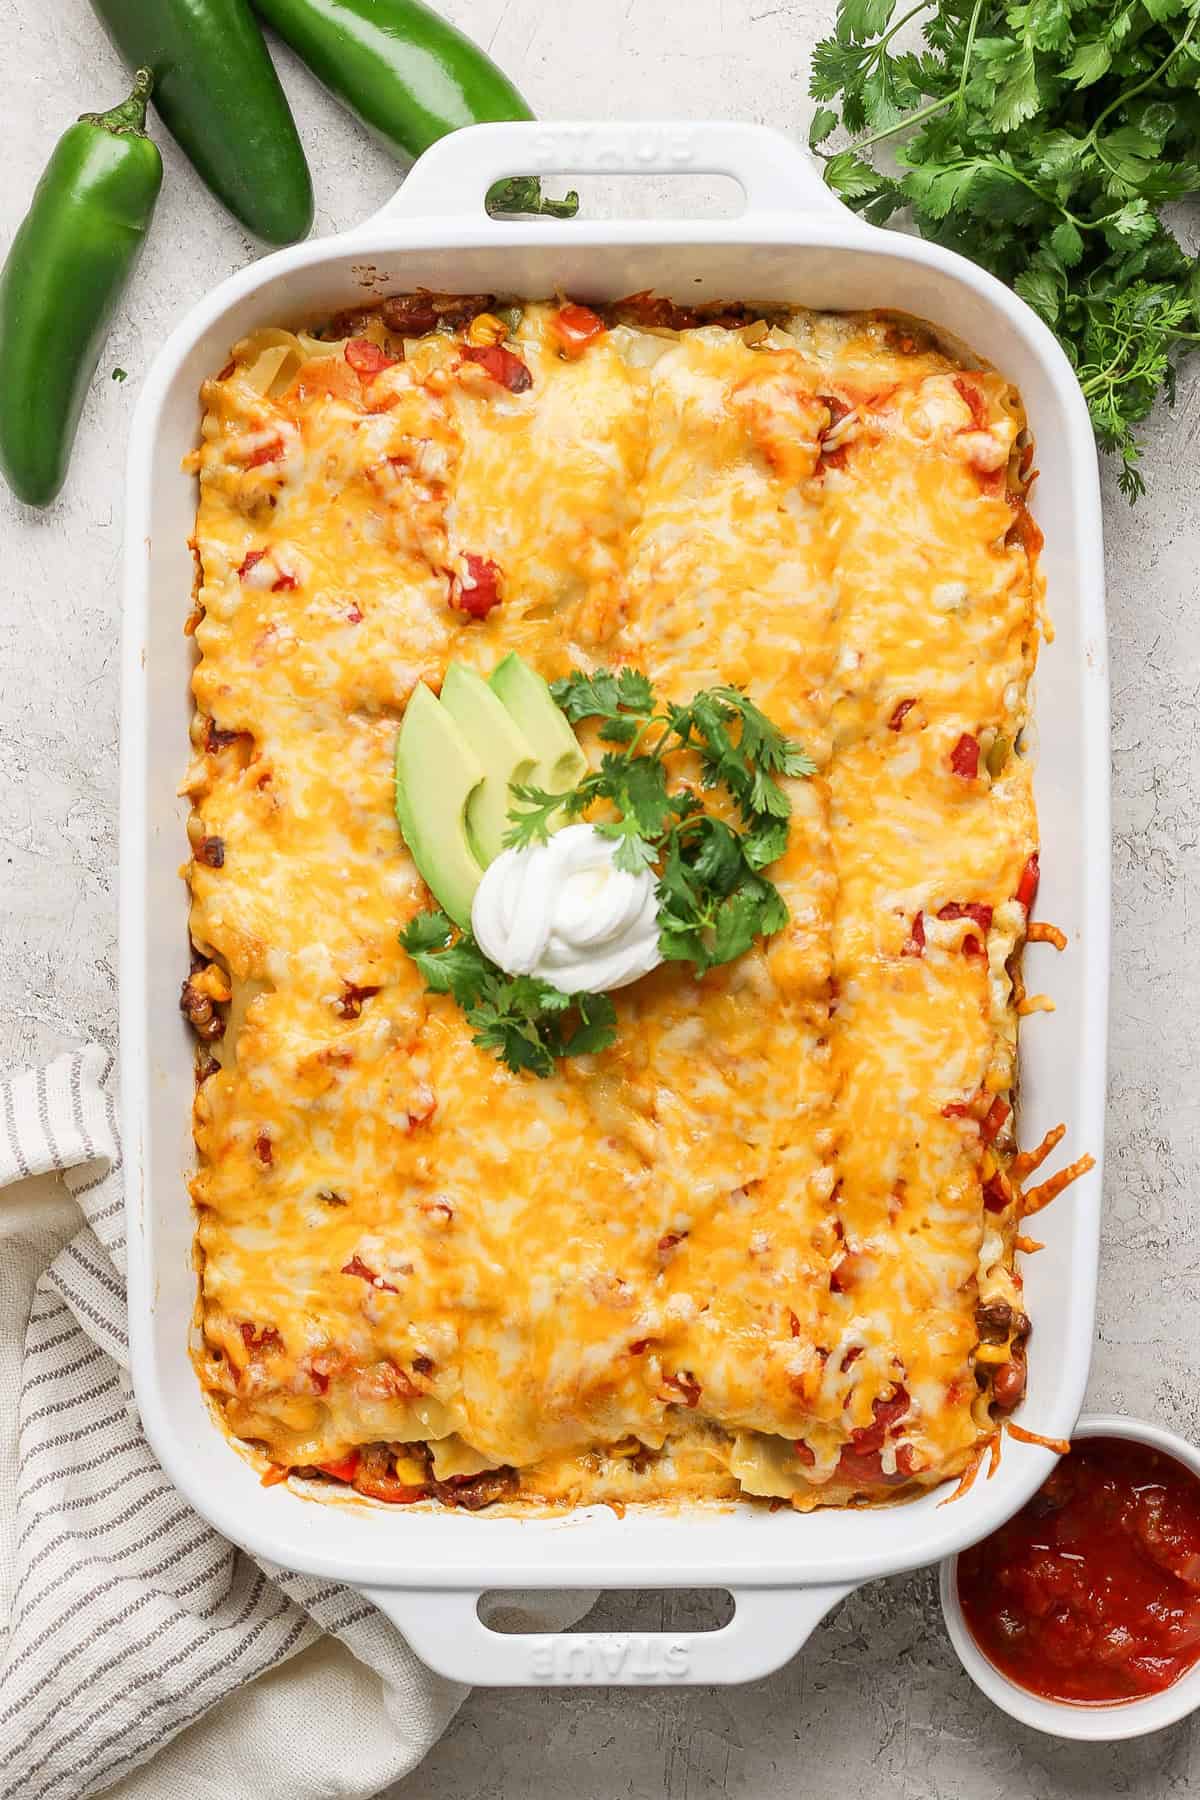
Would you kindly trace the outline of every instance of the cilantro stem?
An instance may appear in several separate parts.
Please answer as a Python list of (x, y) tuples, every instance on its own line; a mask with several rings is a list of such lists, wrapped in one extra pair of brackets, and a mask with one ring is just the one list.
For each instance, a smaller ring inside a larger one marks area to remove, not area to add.
[(656, 760), (660, 759), (664, 746), (673, 732), (667, 715), (655, 714), (644, 721), (627, 747), (626, 754), (630, 757), (636, 754), (647, 732), (657, 725), (662, 726), (663, 730), (657, 744), (646, 753)]
[[(848, 147), (852, 152), (857, 153), (924, 121), (956, 102), (956, 96), (947, 96), (905, 116), (895, 124), (877, 131), (862, 139), (857, 140)], [(818, 150), (824, 160), (829, 161), (837, 152)]]
[(976, 0), (970, 21), (963, 54), (963, 62), (958, 89), (955, 99), (956, 111), (963, 105), (967, 80), (973, 55), (976, 32), (982, 8), (983, 0)]
[(882, 34), (874, 48), (875, 61), (878, 61), (880, 55), (892, 38), (911, 20), (928, 9), (928, 0), (919, 0), (918, 4), (914, 6), (897, 20)]

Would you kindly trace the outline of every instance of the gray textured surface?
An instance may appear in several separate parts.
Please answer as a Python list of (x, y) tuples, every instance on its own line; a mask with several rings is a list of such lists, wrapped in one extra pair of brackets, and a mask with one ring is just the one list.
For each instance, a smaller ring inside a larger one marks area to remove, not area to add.
[[(1132, 513), (1105, 479), (1114, 696), (1115, 943), (1106, 1235), (1091, 1405), (1143, 1413), (1199, 1436), (1197, 1315), (1200, 1292), (1200, 1106), (1194, 1072), (1200, 1060), (1200, 798), (1196, 783), (1200, 656), (1195, 589), (1200, 560), (1200, 380), (1184, 379), (1176, 414), (1155, 421), (1148, 460), (1150, 496)], [(394, 1792), (396, 1800), (587, 1800), (870, 1794), (881, 1800), (1039, 1800), (1116, 1795), (1158, 1800), (1200, 1792), (1200, 1731), (1186, 1724), (1135, 1745), (1093, 1749), (1041, 1739), (991, 1709), (961, 1673), (944, 1636), (929, 1574), (872, 1586), (844, 1604), (779, 1676), (744, 1689), (713, 1691), (476, 1694), (426, 1765)], [(168, 143), (166, 187), (152, 243), (92, 388), (69, 489), (51, 512), (33, 517), (0, 495), (0, 1063), (44, 1057), (78, 1038), (115, 1038), (115, 890), (119, 524), (125, 430), (142, 374), (163, 334), (203, 290), (248, 259), (253, 248), (193, 181)], [(795, 128), (803, 119), (806, 57), (833, 0), (593, 0), (585, 7), (535, 0), (448, 0), (447, 10), (502, 58), (543, 116), (733, 116)], [(7, 150), (0, 233), (6, 242), (58, 130), (78, 112), (114, 100), (123, 79), (83, 0), (1, 0), (9, 57), (0, 76)], [(318, 192), (318, 231), (364, 216), (395, 187), (396, 167), (290, 62), (280, 59), (310, 151)], [(707, 1609), (686, 1596), (607, 1600), (598, 1617), (610, 1625), (698, 1624)]]

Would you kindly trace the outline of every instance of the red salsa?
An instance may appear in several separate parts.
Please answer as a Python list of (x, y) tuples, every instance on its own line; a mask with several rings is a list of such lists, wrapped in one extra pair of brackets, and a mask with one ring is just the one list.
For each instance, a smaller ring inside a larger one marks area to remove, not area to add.
[(1127, 1440), (1098, 1437), (1077, 1440), (1035, 1496), (1005, 1527), (958, 1557), (958, 1592), (964, 1616), (975, 1641), (999, 1670), (1024, 1688), (1049, 1699), (1098, 1703), (1128, 1700), (1167, 1688), (1200, 1659), (1200, 1479), (1172, 1456)]

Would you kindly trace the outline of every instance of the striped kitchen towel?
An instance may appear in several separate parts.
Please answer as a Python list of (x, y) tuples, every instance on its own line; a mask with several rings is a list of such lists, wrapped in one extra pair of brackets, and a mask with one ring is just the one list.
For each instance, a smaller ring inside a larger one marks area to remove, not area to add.
[[(114, 1789), (126, 1800), (192, 1800), (219, 1792), (222, 1800), (370, 1796), (412, 1768), (442, 1732), (467, 1691), (428, 1672), (388, 1620), (354, 1590), (259, 1563), (221, 1538), (176, 1494), (142, 1435), (128, 1375), (124, 1275), (124, 1207), (110, 1055), (93, 1046), (0, 1083), (0, 1331), (0, 1429), (10, 1433), (8, 1470), (0, 1441), (0, 1711), (0, 1800), (72, 1800)], [(81, 1208), (84, 1222), (45, 1267), (45, 1235), (20, 1183), (56, 1170)], [(563, 1595), (548, 1627), (576, 1614), (584, 1603)]]

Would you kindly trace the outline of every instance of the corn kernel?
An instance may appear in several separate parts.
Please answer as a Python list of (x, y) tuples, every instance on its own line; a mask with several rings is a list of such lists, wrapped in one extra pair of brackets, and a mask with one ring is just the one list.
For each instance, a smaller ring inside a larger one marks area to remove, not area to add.
[(467, 338), (470, 345), (478, 347), (499, 345), (507, 337), (508, 331), (505, 323), (494, 315), (485, 312), (475, 316), (468, 327)]

